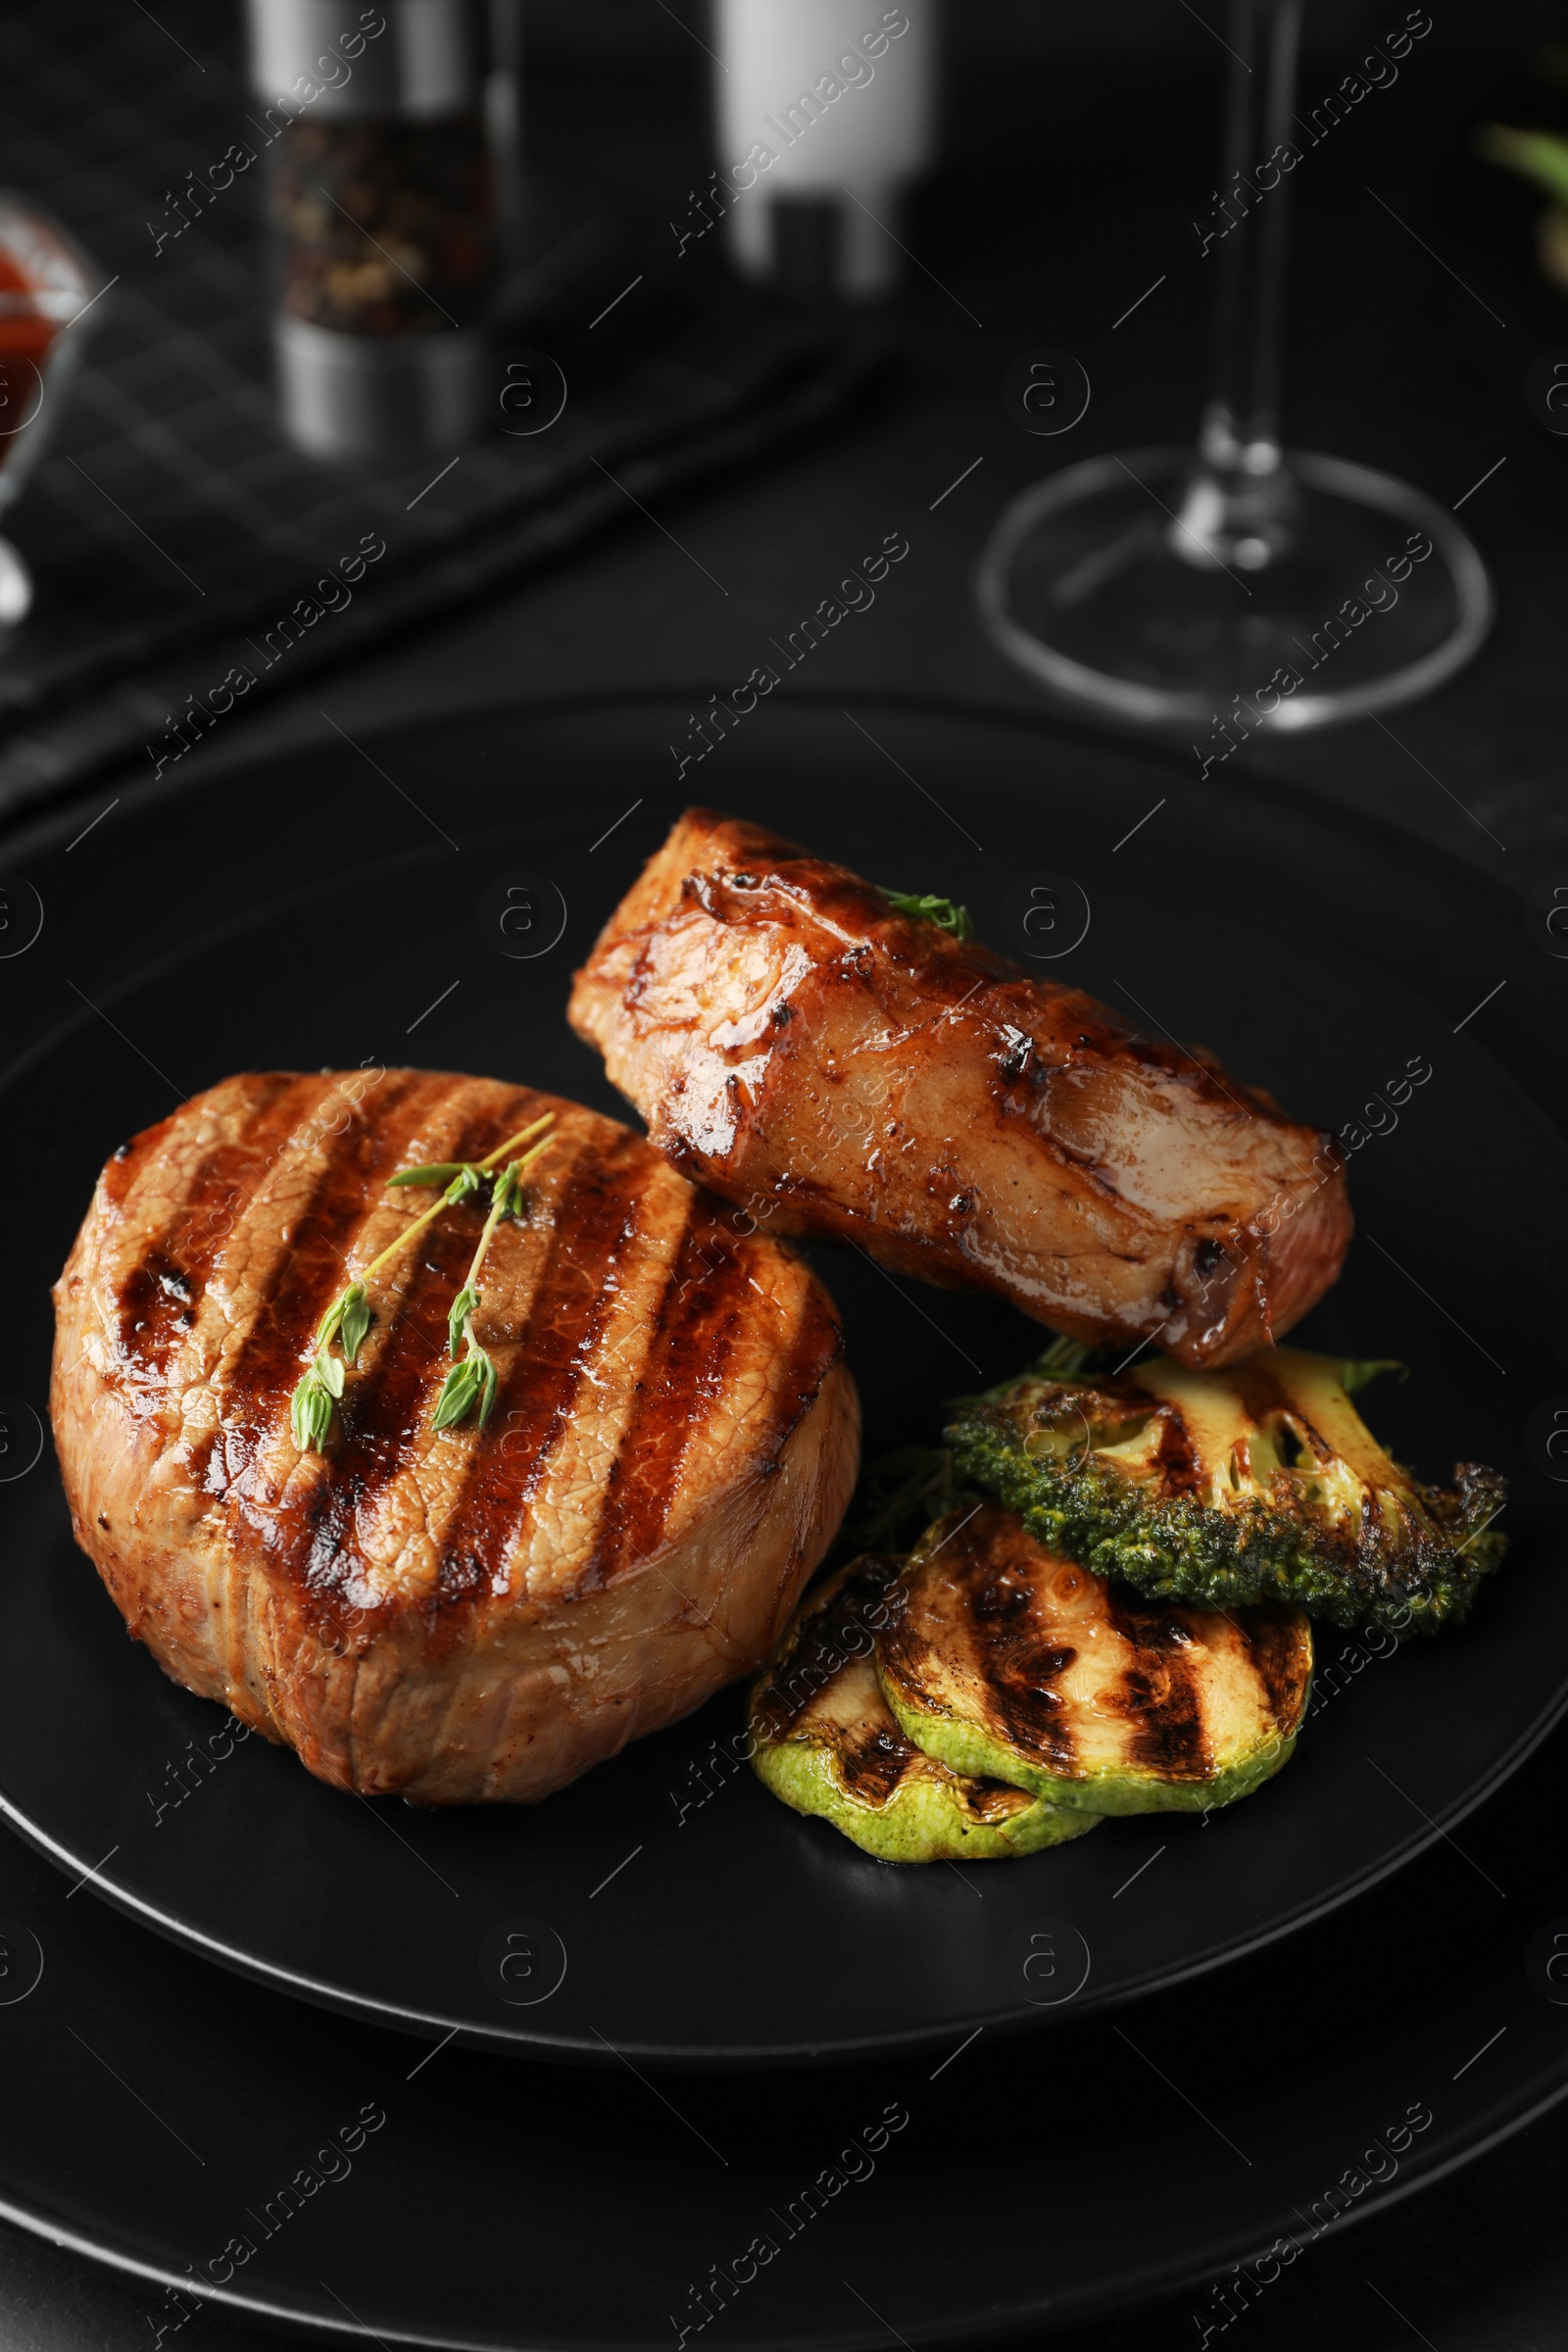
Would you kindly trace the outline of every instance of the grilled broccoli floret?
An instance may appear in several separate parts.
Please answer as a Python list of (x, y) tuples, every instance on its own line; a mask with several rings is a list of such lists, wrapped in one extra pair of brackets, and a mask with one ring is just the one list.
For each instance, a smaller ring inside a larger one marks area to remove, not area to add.
[(1148, 1595), (1227, 1606), (1274, 1600), (1345, 1626), (1381, 1625), (1400, 1633), (1430, 1632), (1465, 1616), (1482, 1578), (1498, 1564), (1507, 1541), (1493, 1525), (1507, 1498), (1504, 1479), (1474, 1463), (1457, 1467), (1452, 1488), (1428, 1487), (1393, 1460), (1365, 1428), (1349, 1394), (1383, 1369), (1282, 1348), (1262, 1351), (1225, 1372), (1199, 1372), (1154, 1355), (1121, 1378), (1034, 1370), (1004, 1390), (963, 1401), (946, 1435), (961, 1478), (1017, 1510), (1039, 1540), (1102, 1575), (1120, 1578)]

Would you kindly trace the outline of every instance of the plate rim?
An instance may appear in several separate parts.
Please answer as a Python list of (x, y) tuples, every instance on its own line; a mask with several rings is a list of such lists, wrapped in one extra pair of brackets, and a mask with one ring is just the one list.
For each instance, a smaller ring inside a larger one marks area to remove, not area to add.
[[(516, 2335), (413, 2333), (390, 2322), (373, 2330), (362, 2321), (353, 2326), (297, 2305), (233, 2293), (230, 2287), (163, 2269), (156, 2263), (104, 2247), (74, 2228), (49, 2221), (0, 2193), (0, 2221), (127, 2278), (189, 2295), (253, 2322), (280, 2322), (317, 2341), (390, 2342), (416, 2352), (545, 2352), (544, 2338)], [(1179, 2255), (1152, 2269), (1118, 2274), (1116, 2287), (1108, 2301), (1086, 2288), (1061, 2303), (1013, 2304), (965, 2321), (963, 2342), (1000, 2344), (1019, 2340), (1022, 2328), (1033, 2328), (1044, 2336), (1127, 2312), (1213, 2278), (1224, 2267), (1260, 2259), (1290, 2226), (1277, 2214), (1278, 2227), (1267, 2236), (1247, 2229), (1207, 2247), (1200, 2258)], [(1373, 2203), (1352, 2205), (1328, 2226), (1337, 2233), (1389, 2212), (1475, 2163), (1568, 2101), (1567, 2050), (1558, 2061), (1559, 2079), (1549, 2090), (1531, 2096), (1534, 2083), (1484, 2131), (1422, 2170), (1404, 2171)], [(872, 2329), (812, 2336), (813, 2352), (869, 2352), (885, 2343), (887, 2328), (880, 2323)], [(916, 2321), (912, 2340), (940, 2348), (956, 2341), (946, 2321), (932, 2327)], [(800, 2352), (798, 2333), (752, 2339), (746, 2352)], [(627, 2352), (631, 2339), (601, 2337), (576, 2342), (572, 2352)]]
[(1408, 1868), (1503, 1788), (1568, 1715), (1567, 1668), (1557, 1697), (1535, 1720), (1485, 1782), (1350, 1883), (1211, 1955), (1134, 1981), (1084, 2008), (1068, 2003), (1071, 2016), (1021, 2002), (1015, 2009), (951, 2017), (925, 2029), (832, 2042), (772, 2043), (761, 2049), (709, 2043), (697, 2048), (638, 2043), (596, 2046), (590, 2041), (482, 2026), (415, 2011), (298, 1976), (278, 1965), (237, 1951), (200, 1931), (169, 1918), (143, 1897), (105, 1879), (29, 1821), (0, 1788), (0, 1820), (35, 1852), (110, 1906), (167, 1941), (266, 1988), (338, 2015), (425, 2042), (448, 2038), (471, 2050), (579, 2068), (608, 2069), (623, 2061), (622, 2048), (657, 2071), (702, 2074), (813, 2072), (931, 2053), (977, 2024), (999, 2037), (1068, 2029), (1084, 2018), (1108, 2018), (1149, 1996), (1214, 1976), (1342, 1910)]

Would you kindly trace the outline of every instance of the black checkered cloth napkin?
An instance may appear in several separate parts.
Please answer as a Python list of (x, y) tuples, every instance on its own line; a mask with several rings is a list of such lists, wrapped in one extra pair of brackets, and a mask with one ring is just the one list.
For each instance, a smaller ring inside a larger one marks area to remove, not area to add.
[[(545, 561), (683, 485), (746, 463), (834, 413), (877, 365), (878, 347), (741, 288), (696, 255), (678, 262), (535, 198), (514, 342), (549, 351), (564, 368), (571, 395), (559, 424), (533, 439), (488, 436), (443, 472), (438, 459), (404, 472), (325, 466), (297, 455), (280, 436), (271, 396), (260, 161), (176, 237), (154, 238), (181, 218), (167, 203), (241, 137), (259, 149), (250, 97), (230, 56), (185, 51), (162, 12), (55, 0), (48, 7), (0, 13), (0, 123), (5, 180), (63, 220), (113, 282), (85, 319), (84, 363), (65, 391), (45, 456), (0, 527), (23, 552), (37, 584), (33, 613), (0, 650), (0, 817), (127, 757), (157, 760), (222, 713), (230, 668), (250, 671), (255, 697)], [(317, 580), (376, 540), (386, 549), (329, 612), (311, 594)], [(306, 598), (322, 616), (279, 636), (275, 626)], [(639, 272), (643, 281), (590, 330), (589, 321)]]

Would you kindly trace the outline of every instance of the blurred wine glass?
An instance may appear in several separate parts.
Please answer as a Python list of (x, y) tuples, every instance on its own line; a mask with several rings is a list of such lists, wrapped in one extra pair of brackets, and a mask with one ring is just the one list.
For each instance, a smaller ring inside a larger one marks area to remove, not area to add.
[(1204, 255), (1216, 272), (1210, 386), (1196, 448), (1146, 447), (1070, 466), (1024, 493), (1004, 511), (981, 558), (976, 590), (982, 623), (1000, 648), (1061, 700), (1128, 725), (1193, 733), (1203, 771), (1250, 734), (1318, 728), (1407, 703), (1435, 689), (1472, 656), (1489, 628), (1494, 604), (1485, 565), (1450, 512), (1402, 480), (1342, 459), (1283, 449), (1279, 428), (1288, 179), (1315, 137), (1294, 113), (1301, 0), (1232, 0), (1228, 39), (1232, 51), (1223, 173)]
[[(0, 192), (0, 514), (16, 502), (51, 429), (65, 381), (80, 356), (81, 337), (68, 332), (104, 288), (97, 268), (60, 225), (23, 195)], [(0, 627), (16, 626), (29, 611), (33, 594), (30, 574), (22, 557), (9, 540), (0, 537)]]

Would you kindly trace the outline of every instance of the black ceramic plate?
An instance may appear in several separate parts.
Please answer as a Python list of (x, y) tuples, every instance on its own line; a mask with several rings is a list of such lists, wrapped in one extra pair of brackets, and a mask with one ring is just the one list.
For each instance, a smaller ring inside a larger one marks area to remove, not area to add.
[[(1568, 1732), (1559, 1731), (1500, 1795), (1392, 1884), (1219, 1975), (1010, 2045), (989, 2032), (917, 2059), (738, 2080), (615, 2067), (597, 2077), (461, 2047), (433, 2048), (270, 1994), (143, 1935), (0, 1834), (0, 1910), (9, 1955), (0, 2010), (0, 2215), (130, 2270), (142, 2283), (117, 2341), (201, 2351), (199, 2289), (241, 2311), (403, 2342), (535, 2352), (662, 2352), (716, 2344), (761, 2352), (876, 2352), (894, 2344), (972, 2346), (1018, 2330), (1035, 2343), (1077, 2319), (1246, 2261), (1247, 2280), (1191, 2287), (1192, 2344), (1247, 2310), (1242, 2345), (1297, 2342), (1320, 2234), (1350, 2228), (1487, 2145), (1568, 2089), (1568, 2009), (1544, 1996), (1542, 1934), (1567, 1929), (1557, 1825), (1568, 1813)], [(830, 1929), (805, 1918), (791, 1949), (799, 1973), (835, 1983), (848, 1973)], [(1370, 2247), (1369, 2275), (1437, 2344), (1443, 2316), (1387, 2278)], [(20, 1927), (42, 1948), (42, 1981), (18, 2003)], [(622, 1948), (628, 1969), (649, 1959), (633, 1934)]]
[[(496, 717), (317, 754), (194, 792), (150, 790), (67, 850), (80, 817), (7, 854), (43, 900), (42, 935), (1, 969), (18, 1059), (3, 1086), (8, 1148), (0, 1173), (11, 1314), (0, 1384), (42, 1409), (51, 1279), (108, 1152), (177, 1100), (237, 1066), (418, 1060), (495, 1072), (614, 1106), (596, 1062), (562, 1021), (568, 973), (639, 863), (692, 793), (776, 823), (885, 882), (967, 900), (983, 937), (1003, 938), (1006, 894), (1047, 868), (1088, 893), (1089, 936), (1054, 965), (1158, 1029), (1204, 1042), (1301, 1114), (1341, 1127), (1414, 1060), (1432, 1070), (1352, 1163), (1361, 1231), (1343, 1283), (1302, 1332), (1326, 1347), (1403, 1357), (1415, 1370), (1373, 1413), (1400, 1454), (1434, 1475), (1469, 1455), (1514, 1476), (1513, 1559), (1464, 1633), (1380, 1660), (1326, 1635), (1320, 1710), (1280, 1781), (1215, 1818), (1111, 1822), (1069, 1847), (1004, 1868), (886, 1869), (768, 1797), (727, 1746), (742, 1718), (733, 1692), (534, 1811), (427, 1815), (337, 1795), (256, 1739), (233, 1748), (219, 1711), (172, 1687), (136, 1648), (71, 1541), (49, 1458), (0, 1490), (0, 1800), (13, 1823), (97, 1895), (271, 1984), (397, 2025), (578, 2056), (701, 2063), (895, 2050), (1058, 2013), (1029, 2001), (1020, 1964), (1033, 1934), (1054, 1936), (1074, 2016), (1216, 1966), (1342, 1902), (1414, 1855), (1514, 1768), (1565, 1704), (1568, 1602), (1556, 1490), (1527, 1459), (1525, 1420), (1551, 1386), (1540, 1298), (1564, 1209), (1565, 1148), (1532, 1097), (1563, 977), (1506, 900), (1459, 868), (1229, 783), (1221, 792), (1125, 749), (950, 713), (764, 706), (676, 787), (668, 743), (691, 741), (684, 711), (647, 704), (592, 713)], [(1034, 1352), (1037, 1331), (1001, 1303), (893, 1283), (854, 1251), (817, 1260), (844, 1308), (872, 1451), (935, 1430), (943, 1396), (999, 1377)], [(477, 920), (486, 888), (525, 868), (564, 894), (565, 934), (531, 961), (496, 953)], [(531, 2001), (503, 2000), (481, 1959), (492, 1936), (514, 1928), (532, 1938)]]

